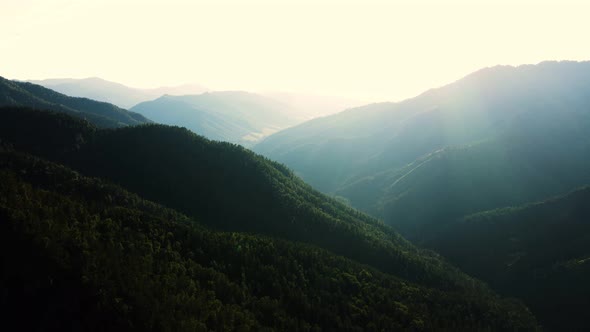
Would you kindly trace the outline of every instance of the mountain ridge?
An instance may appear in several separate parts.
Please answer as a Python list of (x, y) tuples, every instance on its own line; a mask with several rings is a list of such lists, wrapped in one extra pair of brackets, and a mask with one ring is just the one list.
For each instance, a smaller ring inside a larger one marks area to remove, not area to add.
[(49, 110), (66, 113), (79, 118), (84, 118), (100, 127), (107, 128), (111, 128), (152, 122), (140, 114), (122, 109), (114, 105), (104, 102), (100, 102), (86, 98), (70, 97), (65, 95), (32, 83), (11, 81), (0, 77), (0, 106), (23, 106)]
[(194, 95), (172, 96), (166, 95), (152, 101), (143, 102), (130, 109), (163, 124), (183, 126), (198, 134), (215, 140), (231, 142), (249, 146), (269, 133), (292, 125), (298, 121), (294, 112), (285, 105), (273, 99), (245, 91), (217, 91)]
[[(89, 304), (80, 323), (91, 324), (97, 317), (105, 317), (97, 327), (128, 330), (193, 329), (197, 326), (258, 329), (262, 326), (279, 330), (301, 327), (341, 328), (356, 326), (371, 330), (402, 328), (418, 330), (450, 326), (481, 329), (521, 327), (530, 330), (539, 328), (529, 311), (517, 301), (499, 298), (482, 283), (464, 274), (433, 253), (413, 246), (390, 228), (317, 192), (297, 178), (284, 166), (270, 161), (238, 145), (211, 141), (182, 128), (151, 124), (113, 129), (96, 130), (91, 124), (62, 114), (19, 108), (0, 111), (2, 145), (17, 152), (0, 152), (0, 189), (0, 215), (6, 220), (3, 245), (19, 248), (18, 253), (29, 253), (30, 246), (50, 249), (39, 250), (31, 273), (22, 263), (34, 258), (4, 262), (17, 280), (25, 280), (9, 294), (19, 304), (5, 309), (16, 311), (25, 306), (19, 300), (43, 303), (49, 300), (41, 295), (31, 298), (25, 290), (40, 284), (61, 294), (75, 294), (74, 301), (86, 301), (87, 297), (98, 296), (100, 307)], [(62, 327), (77, 316), (58, 307), (49, 322)], [(31, 123), (31, 117), (40, 125), (29, 133), (17, 130), (24, 123)], [(142, 195), (133, 195), (118, 187), (86, 175), (98, 176)], [(427, 298), (434, 307), (427, 309), (421, 304), (414, 308), (415, 298)], [(25, 152), (33, 152), (63, 164), (59, 165), (28, 156)], [(201, 222), (210, 230), (188, 227), (187, 218)], [(47, 286), (47, 280), (61, 280), (62, 275), (72, 282)], [(139, 197), (146, 197), (169, 208), (164, 209)], [(67, 306), (67, 299), (58, 298), (53, 302)]]
[[(414, 98), (398, 103), (382, 103), (349, 110), (326, 118), (317, 119), (285, 130), (268, 137), (253, 148), (257, 152), (286, 164), (305, 180), (321, 191), (347, 197), (341, 193), (343, 188), (360, 179), (385, 172), (399, 170), (428, 154), (449, 146), (462, 146), (506, 136), (517, 141), (527, 140), (543, 130), (550, 130), (562, 136), (566, 132), (551, 123), (562, 123), (569, 129), (587, 125), (586, 106), (590, 104), (587, 92), (590, 85), (590, 62), (543, 62), (538, 65), (508, 66), (493, 67), (480, 70), (444, 87), (430, 90)], [(511, 144), (508, 139), (502, 139), (502, 144)], [(519, 134), (519, 126), (527, 130)], [(546, 138), (543, 144), (550, 144)]]
[(145, 89), (135, 88), (119, 83), (103, 79), (99, 77), (88, 77), (90, 78), (75, 79), (69, 78), (57, 79), (29, 80), (28, 82), (38, 84), (65, 94), (77, 97), (84, 97), (111, 103), (126, 109), (130, 108), (141, 102), (152, 100), (157, 98), (165, 94), (175, 95), (194, 94), (202, 93), (209, 90), (196, 84), (187, 84), (169, 87), (161, 87)]

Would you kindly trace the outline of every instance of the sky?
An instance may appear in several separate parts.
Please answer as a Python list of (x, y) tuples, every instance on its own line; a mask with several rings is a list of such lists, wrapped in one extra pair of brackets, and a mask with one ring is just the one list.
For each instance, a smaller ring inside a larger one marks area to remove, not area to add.
[(417, 95), (425, 90), (452, 82), (480, 68), (501, 64), (506, 65), (532, 64), (547, 60), (590, 60), (590, 46), (588, 42), (590, 2), (582, 0), (539, 0), (453, 1), (425, 0), (403, 1), (351, 0), (327, 1), (163, 0), (0, 0), (0, 76), (12, 79), (78, 78), (98, 77), (140, 88), (196, 83), (215, 90), (284, 91), (340, 96), (367, 101), (397, 101)]

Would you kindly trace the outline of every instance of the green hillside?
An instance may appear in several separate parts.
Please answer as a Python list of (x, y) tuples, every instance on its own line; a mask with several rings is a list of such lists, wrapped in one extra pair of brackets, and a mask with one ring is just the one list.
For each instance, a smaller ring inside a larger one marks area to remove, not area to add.
[[(0, 154), (0, 205), (2, 249), (13, 254), (2, 256), (2, 309), (6, 316), (2, 326), (18, 326), (24, 330), (73, 330), (96, 331), (106, 330), (171, 331), (218, 330), (384, 330), (399, 329), (428, 330), (446, 327), (474, 329), (535, 329), (535, 320), (520, 304), (491, 297), (478, 297), (457, 293), (447, 293), (409, 283), (315, 247), (252, 235), (208, 231), (182, 215), (96, 179), (86, 178), (66, 168), (31, 157), (4, 152)], [(31, 319), (23, 321), (19, 317), (26, 313)]]
[(492, 221), (473, 224), (458, 221), (471, 214), (511, 206), (517, 206), (565, 194), (590, 182), (590, 62), (545, 62), (537, 65), (503, 66), (483, 69), (447, 86), (430, 90), (417, 97), (398, 103), (381, 103), (350, 110), (328, 117), (311, 121), (271, 136), (256, 146), (254, 150), (284, 163), (313, 186), (331, 194), (382, 220), (414, 243), (425, 245), (446, 256), (467, 272), (481, 278), (502, 294), (524, 299), (544, 326), (551, 330), (588, 330), (584, 312), (589, 308), (586, 266), (587, 249), (584, 244), (588, 239), (581, 219), (572, 214), (567, 204), (555, 204), (532, 213), (535, 217), (522, 217), (528, 222), (520, 222), (517, 215), (502, 223), (495, 217)]
[(590, 305), (590, 288), (587, 281), (590, 276), (590, 189), (586, 187), (563, 196), (539, 202), (516, 207), (493, 210), (478, 213), (465, 218), (449, 226), (427, 244), (447, 257), (467, 272), (487, 281), (495, 288), (504, 293), (521, 298), (527, 302), (543, 323), (552, 330), (584, 330), (589, 328), (588, 322), (585, 318), (586, 310)]
[[(10, 128), (18, 128), (32, 119), (45, 125), (34, 134), (17, 130), (3, 130), (0, 139), (23, 151), (35, 152), (47, 158), (65, 163), (86, 174), (108, 179), (142, 196), (199, 219), (216, 229), (259, 233), (314, 244), (336, 253), (414, 281), (445, 289), (477, 289), (485, 287), (446, 263), (436, 254), (416, 248), (389, 227), (314, 190), (295, 176), (286, 168), (237, 145), (210, 141), (183, 128), (154, 125), (121, 128), (116, 130), (93, 131), (86, 123), (62, 116), (57, 118), (52, 113), (19, 109), (12, 112), (0, 112), (0, 120)], [(51, 136), (61, 142), (43, 139)], [(60, 136), (54, 136), (54, 132), (62, 132)]]
[[(211, 142), (184, 129), (154, 125), (98, 131), (84, 122), (47, 112), (19, 109), (0, 112), (1, 122), (18, 124), (36, 119), (46, 124), (37, 129), (38, 140), (31, 139), (31, 133), (0, 131), (2, 150), (32, 151), (54, 160), (62, 160), (85, 174), (104, 177), (148, 199), (180, 211), (174, 211), (149, 202), (101, 180), (87, 178), (60, 165), (12, 152), (2, 152), (0, 209), (4, 248), (19, 255), (3, 256), (4, 289), (7, 317), (15, 317), (26, 308), (40, 318), (22, 323), (33, 328), (100, 330), (260, 330), (266, 328), (278, 330), (371, 330), (456, 328), (476, 330), (536, 329), (536, 323), (526, 308), (517, 302), (500, 299), (478, 281), (468, 277), (433, 254), (413, 246), (388, 227), (311, 189), (285, 168), (232, 144)], [(68, 127), (54, 142), (41, 139)], [(54, 314), (45, 315), (50, 302)]]

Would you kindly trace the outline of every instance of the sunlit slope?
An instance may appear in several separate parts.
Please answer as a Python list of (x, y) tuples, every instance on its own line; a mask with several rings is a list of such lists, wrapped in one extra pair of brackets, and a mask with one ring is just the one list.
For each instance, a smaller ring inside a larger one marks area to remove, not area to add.
[(501, 66), (483, 69), (447, 86), (430, 90), (417, 97), (398, 103), (387, 103), (368, 105), (323, 118), (313, 120), (270, 136), (254, 147), (255, 151), (275, 160), (285, 163), (314, 187), (325, 192), (334, 192), (358, 178), (401, 168), (423, 156), (449, 146), (469, 144), (498, 137), (512, 128), (523, 125), (522, 116), (527, 121), (537, 121), (529, 114), (537, 112), (539, 117), (557, 118), (588, 111), (590, 103), (590, 62), (545, 62), (540, 64), (515, 67)]
[(531, 111), (521, 114), (518, 123), (514, 123), (496, 138), (473, 144), (442, 149), (421, 158), (403, 168), (363, 177), (340, 190), (338, 194), (349, 198), (354, 206), (358, 206), (380, 217), (412, 239), (427, 238), (445, 224), (463, 216), (479, 211), (524, 203), (566, 193), (579, 185), (590, 184), (590, 112), (583, 109), (564, 109), (558, 113), (549, 111)]

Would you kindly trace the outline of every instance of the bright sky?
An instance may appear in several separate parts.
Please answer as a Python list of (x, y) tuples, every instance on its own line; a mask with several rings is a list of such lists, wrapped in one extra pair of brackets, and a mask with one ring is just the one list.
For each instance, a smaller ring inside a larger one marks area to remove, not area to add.
[(444, 1), (440, 0), (388, 1), (367, 0), (313, 1), (159, 0), (0, 0), (0, 75), (11, 79), (78, 78), (95, 76), (137, 87), (152, 87), (196, 82), (211, 89), (278, 90), (345, 96), (369, 101), (398, 100), (413, 96), (429, 88), (444, 85), (482, 67), (505, 64), (537, 63), (544, 60), (590, 60), (590, 5), (590, 1), (557, 0)]

